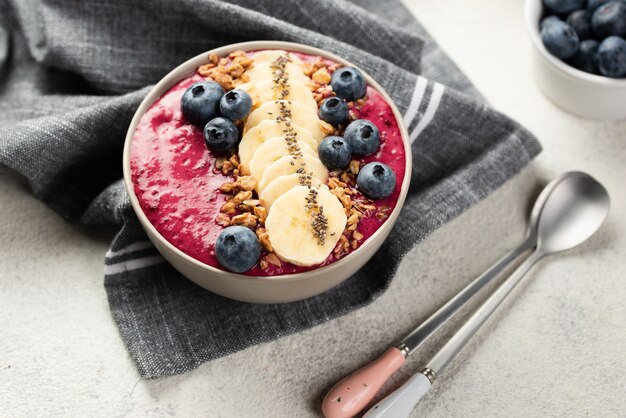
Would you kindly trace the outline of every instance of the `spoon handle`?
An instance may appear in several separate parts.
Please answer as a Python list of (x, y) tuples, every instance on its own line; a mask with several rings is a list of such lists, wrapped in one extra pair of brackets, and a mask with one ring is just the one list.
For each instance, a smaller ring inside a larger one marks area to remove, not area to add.
[(536, 246), (536, 234), (529, 232), (527, 238), (516, 248), (509, 252), (466, 286), (402, 340), (397, 346), (402, 351), (406, 352), (407, 356), (411, 354), (416, 350), (453, 315), (460, 309), (477, 293), (496, 277), (517, 258), (526, 251)]
[(389, 377), (403, 365), (405, 361), (405, 354), (395, 347), (391, 347), (379, 358), (351, 374), (340, 381), (328, 392), (322, 404), (322, 412), (326, 418), (351, 418), (364, 408), (365, 408)]
[(435, 376), (441, 373), (449, 363), (458, 353), (503, 301), (506, 297), (524, 277), (529, 270), (533, 267), (536, 262), (542, 258), (544, 254), (536, 249), (498, 288), (472, 315), (455, 333), (450, 339), (435, 355), (428, 364), (426, 368), (431, 370)]
[(497, 261), (489, 268), (460, 291), (450, 300), (422, 323), (396, 346), (389, 349), (376, 360), (370, 363), (341, 380), (332, 388), (323, 400), (322, 409), (325, 418), (347, 418), (355, 416), (371, 401), (383, 385), (404, 363), (405, 358), (417, 349), (474, 295), (523, 253), (536, 245), (535, 235), (530, 232), (524, 242)]
[(423, 371), (416, 374), (406, 383), (374, 406), (363, 418), (403, 418), (408, 416), (414, 406), (428, 390), (432, 381), (440, 374), (454, 357), (464, 346), (532, 267), (543, 255), (536, 250), (523, 262), (477, 310), (438, 352)]
[(365, 414), (362, 418), (405, 417), (409, 415), (415, 404), (427, 393), (431, 386), (430, 380), (423, 373), (417, 373), (395, 391), (378, 403)]

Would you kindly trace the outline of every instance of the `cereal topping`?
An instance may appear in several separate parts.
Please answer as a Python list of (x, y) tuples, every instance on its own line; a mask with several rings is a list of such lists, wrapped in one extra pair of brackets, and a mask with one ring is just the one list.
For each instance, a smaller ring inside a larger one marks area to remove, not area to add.
[(199, 67), (197, 72), (201, 75), (210, 79), (218, 83), (227, 91), (232, 89), (243, 83), (249, 81), (244, 71), (252, 65), (252, 60), (248, 57), (244, 51), (234, 51), (226, 58), (219, 59), (214, 53), (209, 56), (210, 62)]

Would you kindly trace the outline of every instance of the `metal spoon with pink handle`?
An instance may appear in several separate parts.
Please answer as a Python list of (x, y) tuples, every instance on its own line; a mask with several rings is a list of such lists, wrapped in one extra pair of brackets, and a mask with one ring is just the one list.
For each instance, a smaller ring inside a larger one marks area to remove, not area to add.
[(536, 261), (546, 255), (568, 249), (583, 242), (593, 234), (602, 223), (608, 213), (609, 197), (602, 185), (586, 174), (578, 172), (570, 172), (557, 177), (547, 185), (537, 199), (531, 214), (527, 238), (519, 247), (505, 256), (467, 286), (398, 344), (385, 352), (380, 358), (340, 381), (325, 397), (322, 407), (324, 415), (328, 418), (344, 418), (353, 417), (367, 405), (390, 376), (403, 365), (407, 357), (413, 352), (468, 300), (516, 258), (526, 250), (537, 247), (531, 256), (501, 286), (479, 309), (438, 353), (424, 370), (413, 377), (395, 392), (376, 405), (367, 415), (369, 417), (395, 417), (406, 416), (420, 397), (428, 391), (435, 375), (440, 373)]

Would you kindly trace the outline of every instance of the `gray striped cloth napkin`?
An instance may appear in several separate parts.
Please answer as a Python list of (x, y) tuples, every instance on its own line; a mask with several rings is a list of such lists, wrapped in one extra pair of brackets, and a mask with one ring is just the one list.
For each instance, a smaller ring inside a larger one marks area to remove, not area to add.
[[(540, 145), (530, 133), (505, 116), (489, 108), (457, 67), (449, 60), (398, 0), (321, 0), (313, 2), (294, 0), (146, 0), (139, 2), (116, 0), (13, 0), (0, 0), (0, 163), (24, 175), (35, 195), (67, 220), (92, 225), (114, 225), (120, 228), (105, 259), (105, 286), (114, 320), (142, 377), (150, 378), (186, 372), (206, 361), (316, 325), (367, 304), (387, 288), (403, 255), (431, 232), (474, 204), (515, 174), (540, 151)], [(413, 155), (412, 184), (403, 211), (387, 242), (363, 269), (335, 289), (305, 301), (280, 305), (254, 305), (228, 300), (197, 287), (168, 265), (150, 244), (132, 212), (121, 179), (121, 156), (125, 132), (133, 113), (151, 85), (179, 63), (199, 53), (224, 44), (255, 39), (285, 40), (313, 45), (341, 55), (367, 70), (389, 93), (403, 113), (410, 132)]]

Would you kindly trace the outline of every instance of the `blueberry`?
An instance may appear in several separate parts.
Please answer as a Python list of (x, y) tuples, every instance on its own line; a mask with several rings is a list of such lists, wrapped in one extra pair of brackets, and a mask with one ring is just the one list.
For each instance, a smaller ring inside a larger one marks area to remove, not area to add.
[(580, 42), (580, 47), (577, 53), (567, 61), (569, 65), (586, 72), (594, 74), (598, 74), (597, 61), (597, 53), (599, 44), (596, 40), (590, 39)]
[(592, 37), (591, 28), (591, 13), (586, 10), (578, 10), (571, 13), (567, 18), (566, 22), (574, 29), (578, 36), (580, 41), (581, 40), (587, 39)]
[(204, 126), (204, 136), (205, 142), (209, 150), (221, 154), (231, 151), (237, 144), (239, 140), (239, 133), (237, 128), (232, 121), (223, 117), (216, 117)]
[(181, 107), (183, 116), (191, 123), (201, 127), (205, 125), (212, 119), (219, 116), (219, 103), (224, 91), (219, 84), (212, 81), (201, 81), (193, 84), (186, 90), (181, 99)]
[(394, 191), (396, 183), (396, 176), (392, 169), (384, 163), (378, 162), (371, 162), (362, 167), (357, 177), (357, 187), (363, 194), (372, 199), (380, 199), (388, 196)]
[(332, 97), (325, 100), (320, 107), (319, 111), (319, 115), (321, 119), (335, 126), (340, 124), (348, 120), (349, 114), (349, 110), (346, 102), (342, 99), (336, 97)]
[(605, 4), (614, 0), (588, 0), (587, 6), (587, 10), (588, 10), (593, 13), (596, 9)]
[(245, 118), (250, 114), (252, 107), (252, 98), (247, 92), (239, 89), (234, 89), (223, 95), (220, 101), (220, 109), (222, 116), (234, 121), (240, 120)]
[(586, 0), (543, 0), (544, 5), (549, 9), (556, 14), (565, 15), (571, 13), (572, 11), (584, 8)]
[(378, 149), (380, 142), (380, 133), (377, 127), (370, 121), (362, 119), (358, 119), (349, 124), (344, 133), (344, 138), (349, 144), (354, 155), (361, 156), (372, 154)]
[(553, 22), (559, 22), (562, 20), (558, 17), (553, 15), (551, 16), (546, 17), (540, 21), (540, 31), (547, 25)]
[(598, 66), (601, 74), (609, 77), (620, 78), (626, 76), (626, 40), (616, 36), (611, 36), (602, 41), (598, 49)]
[(552, 22), (544, 27), (541, 31), (541, 38), (547, 50), (553, 55), (564, 60), (572, 56), (576, 53), (579, 47), (579, 41), (578, 36), (571, 26), (564, 22)]
[(593, 32), (599, 40), (603, 39), (610, 36), (626, 36), (626, 4), (620, 1), (613, 1), (600, 6), (593, 14), (591, 22)]
[(335, 169), (342, 168), (348, 165), (352, 157), (352, 153), (350, 145), (343, 137), (337, 136), (328, 136), (322, 140), (318, 148), (318, 154), (320, 159), (325, 166), (330, 169)]
[(215, 246), (215, 253), (218, 261), (222, 266), (231, 271), (238, 273), (244, 272), (249, 270), (255, 266), (261, 254), (261, 246), (255, 234), (251, 229), (241, 226), (229, 226), (218, 235)]
[(344, 67), (336, 70), (332, 76), (331, 83), (333, 90), (338, 97), (351, 101), (364, 97), (366, 93), (366, 83), (364, 77), (358, 69), (349, 67)]

